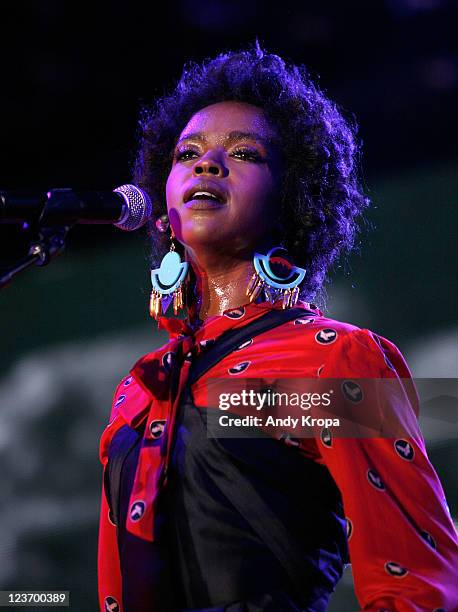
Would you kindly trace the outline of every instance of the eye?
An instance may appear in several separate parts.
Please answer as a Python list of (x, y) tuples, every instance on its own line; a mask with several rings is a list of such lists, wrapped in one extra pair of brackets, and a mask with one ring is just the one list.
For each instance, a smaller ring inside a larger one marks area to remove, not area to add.
[(174, 155), (175, 161), (187, 161), (194, 158), (198, 156), (198, 152), (195, 149), (188, 147), (187, 147), (177, 150)]
[[(248, 147), (240, 147), (235, 149), (231, 152), (230, 156), (240, 160), (255, 163), (261, 163), (266, 161), (257, 149)], [(187, 146), (182, 148), (175, 152), (174, 159), (177, 162), (185, 162), (198, 157), (200, 153), (195, 148)]]
[(260, 163), (265, 161), (264, 159), (257, 149), (244, 147), (242, 148), (238, 148), (234, 150), (231, 154), (231, 156), (241, 160), (248, 161), (256, 163)]

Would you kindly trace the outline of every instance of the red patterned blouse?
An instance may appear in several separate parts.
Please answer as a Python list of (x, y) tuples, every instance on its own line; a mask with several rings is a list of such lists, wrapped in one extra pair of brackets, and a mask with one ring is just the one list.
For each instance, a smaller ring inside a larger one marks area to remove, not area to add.
[[(347, 535), (356, 594), (362, 610), (408, 612), (458, 611), (458, 539), (439, 478), (428, 458), (423, 437), (418, 426), (418, 399), (409, 369), (401, 353), (393, 343), (369, 330), (327, 318), (317, 309), (299, 301), (298, 305), (313, 311), (307, 316), (285, 323), (246, 342), (214, 366), (192, 386), (195, 405), (207, 406), (208, 379), (212, 378), (265, 377), (320, 379), (390, 379), (399, 389), (397, 394), (387, 393), (383, 400), (383, 410), (390, 412), (391, 417), (408, 426), (413, 435), (395, 438), (383, 437), (306, 437), (296, 441), (285, 439), (301, 453), (327, 467), (342, 495), (347, 525)], [(209, 318), (195, 333), (179, 321), (161, 321), (169, 329), (170, 341), (161, 348), (142, 357), (118, 386), (115, 393), (109, 423), (101, 436), (100, 457), (103, 467), (107, 464), (110, 441), (118, 430), (127, 424), (134, 428), (146, 418), (146, 426), (130, 501), (144, 500), (141, 521), (127, 517), (126, 527), (130, 532), (148, 541), (154, 541), (154, 502), (165, 480), (164, 473), (167, 457), (157, 446), (147, 444), (148, 436), (157, 436), (154, 427), (161, 423), (173, 430), (174, 404), (170, 396), (169, 374), (171, 362), (178, 354), (197, 353), (227, 330), (242, 327), (273, 308), (282, 308), (280, 302), (245, 305)], [(122, 583), (115, 525), (111, 522), (106, 495), (102, 489), (98, 561), (99, 603), (101, 610), (122, 611)], [(184, 359), (177, 390), (184, 386), (189, 368)]]

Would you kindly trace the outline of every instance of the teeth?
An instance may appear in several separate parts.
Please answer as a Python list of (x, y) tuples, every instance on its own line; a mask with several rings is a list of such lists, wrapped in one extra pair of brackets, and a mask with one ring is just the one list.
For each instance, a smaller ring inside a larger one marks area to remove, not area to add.
[(198, 191), (193, 194), (193, 197), (203, 196), (204, 197), (209, 197), (213, 199), (218, 199), (217, 196), (211, 193), (204, 191)]

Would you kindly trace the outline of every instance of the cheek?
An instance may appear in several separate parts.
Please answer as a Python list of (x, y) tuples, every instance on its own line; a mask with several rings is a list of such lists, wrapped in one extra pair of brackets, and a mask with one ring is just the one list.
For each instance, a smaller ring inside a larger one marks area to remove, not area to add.
[(182, 185), (183, 183), (179, 167), (173, 166), (167, 179), (165, 192), (166, 200), (167, 212), (170, 224), (177, 239), (181, 242), (183, 241), (183, 233), (182, 222), (179, 211), (182, 195)]
[(238, 184), (244, 187), (238, 191), (237, 198), (240, 210), (251, 216), (256, 217), (271, 210), (278, 196), (276, 183), (270, 170), (264, 166), (256, 171), (252, 171), (248, 173), (244, 173), (244, 176), (238, 177)]
[(179, 187), (178, 174), (173, 167), (167, 179), (166, 186), (166, 195), (167, 207), (176, 202), (179, 195)]

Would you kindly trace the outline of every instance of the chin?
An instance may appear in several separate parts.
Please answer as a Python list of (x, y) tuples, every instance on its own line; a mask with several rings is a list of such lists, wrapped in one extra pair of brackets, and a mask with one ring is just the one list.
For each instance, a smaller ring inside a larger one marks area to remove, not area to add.
[(184, 224), (182, 228), (182, 234), (183, 242), (190, 245), (195, 244), (209, 243), (225, 241), (225, 236), (221, 236), (221, 223), (218, 223), (213, 220), (206, 219), (202, 217), (196, 217), (188, 224)]

